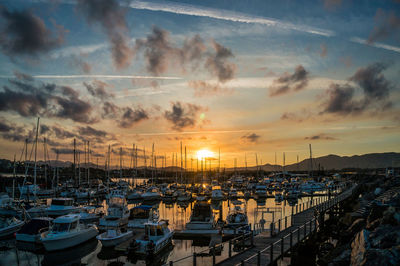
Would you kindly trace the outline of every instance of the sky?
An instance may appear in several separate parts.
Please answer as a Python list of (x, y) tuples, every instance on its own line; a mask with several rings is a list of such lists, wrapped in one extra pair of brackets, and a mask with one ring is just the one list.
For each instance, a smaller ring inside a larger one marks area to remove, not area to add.
[(380, 152), (400, 152), (400, 0), (374, 1), (335, 0), (301, 1), (234, 0), (192, 1), (42, 0), (30, 1), (0, 1), (0, 158), (24, 158), (23, 152), (26, 138), (30, 159), (37, 118), (41, 117), (38, 139), (38, 160), (44, 160), (44, 149), (49, 159), (72, 160), (73, 139), (84, 158), (85, 143), (89, 141), (91, 160), (104, 164), (109, 145), (113, 164), (118, 164), (121, 147), (124, 165), (129, 165), (132, 147), (137, 147), (141, 160), (152, 152), (153, 143), (158, 167), (165, 156), (167, 165), (171, 165), (174, 152), (180, 157), (180, 143), (186, 148), (188, 161), (200, 150), (209, 150), (215, 160), (220, 150), (221, 166), (232, 167), (236, 158), (238, 165), (262, 163), (282, 163), (284, 152), (286, 165), (309, 157), (309, 143), (314, 157), (331, 154), (350, 155)]

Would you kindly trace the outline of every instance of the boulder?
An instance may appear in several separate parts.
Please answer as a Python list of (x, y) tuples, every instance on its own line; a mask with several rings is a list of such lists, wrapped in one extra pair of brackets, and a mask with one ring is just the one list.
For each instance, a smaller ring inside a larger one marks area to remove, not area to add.
[(382, 220), (382, 224), (389, 224), (395, 226), (400, 224), (397, 218), (398, 216), (397, 214), (396, 216), (396, 211), (395, 207), (392, 207), (392, 206), (388, 208), (383, 214)]
[(358, 233), (357, 234), (351, 245), (352, 249), (351, 254), (350, 264), (356, 266), (356, 265), (360, 265), (365, 262), (364, 261), (366, 256), (366, 252), (370, 247), (369, 240), (368, 242), (369, 231), (368, 231), (364, 229)]
[(400, 261), (399, 257), (400, 258), (398, 253), (395, 253), (388, 249), (371, 249), (367, 250), (365, 258), (361, 265), (366, 266), (387, 265), (399, 265)]

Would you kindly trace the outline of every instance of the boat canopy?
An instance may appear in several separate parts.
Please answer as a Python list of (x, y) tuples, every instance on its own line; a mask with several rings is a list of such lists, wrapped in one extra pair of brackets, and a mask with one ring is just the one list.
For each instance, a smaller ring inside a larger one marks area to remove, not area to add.
[(23, 234), (34, 235), (38, 233), (42, 229), (50, 226), (51, 221), (53, 220), (52, 218), (42, 217), (40, 218), (35, 218), (30, 221), (22, 226), (22, 227), (18, 233), (19, 234)]

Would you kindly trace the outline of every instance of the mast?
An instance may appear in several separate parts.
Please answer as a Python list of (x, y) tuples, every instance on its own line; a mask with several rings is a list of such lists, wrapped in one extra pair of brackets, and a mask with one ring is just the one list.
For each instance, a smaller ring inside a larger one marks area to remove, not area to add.
[(34, 160), (34, 195), (35, 199), (36, 197), (37, 188), (36, 190), (37, 179), (37, 151), (38, 133), (40, 117), (38, 117), (37, 122), (36, 130), (35, 143)]
[[(76, 140), (74, 137), (73, 148), (73, 174), (74, 182), (76, 182)], [(80, 185), (79, 181), (78, 183), (78, 187)]]
[(285, 152), (283, 152), (283, 165), (282, 172), (284, 179), (285, 177)]
[(256, 152), (255, 156), (256, 154), (256, 166), (257, 176), (257, 180), (259, 177), (258, 164), (258, 157)]
[(46, 138), (44, 138), (44, 147), (43, 145), (44, 153), (44, 164), (45, 170), (44, 168), (45, 183), (45, 187), (47, 190), (47, 158), (46, 158), (47, 156), (46, 151), (47, 153), (46, 142)]
[(12, 194), (12, 198), (15, 199), (15, 188), (16, 172), (16, 154), (14, 154), (14, 158), (13, 173), (13, 185)]
[(90, 144), (88, 140), (87, 142), (87, 147), (88, 155), (87, 153), (88, 159), (88, 168), (87, 175), (88, 173), (87, 179), (88, 183), (88, 187), (90, 187), (90, 147), (89, 143)]
[(182, 173), (183, 165), (183, 161), (182, 146), (182, 140), (180, 143), (180, 166), (181, 164), (180, 171), (180, 182), (182, 186), (183, 180), (182, 180), (183, 178), (183, 171)]
[(186, 145), (184, 150), (185, 154), (185, 159), (184, 157), (185, 163), (184, 167), (185, 175), (185, 183), (187, 183), (187, 154)]
[(220, 149), (219, 147), (218, 158), (218, 178), (220, 175)]
[(122, 147), (120, 147), (120, 155), (119, 153), (120, 157), (120, 180), (122, 177)]
[(311, 144), (309, 144), (310, 156), (310, 165), (311, 177), (313, 180), (313, 168), (312, 153), (312, 149)]
[(107, 184), (109, 190), (110, 182), (110, 165), (111, 157), (111, 153), (110, 144), (108, 147), (107, 162), (108, 160), (107, 165)]
[(81, 181), (81, 176), (80, 161), (80, 157), (81, 151), (79, 151), (77, 157), (78, 155), (78, 183), (80, 187)]
[(299, 173), (299, 155), (297, 155), (297, 170)]

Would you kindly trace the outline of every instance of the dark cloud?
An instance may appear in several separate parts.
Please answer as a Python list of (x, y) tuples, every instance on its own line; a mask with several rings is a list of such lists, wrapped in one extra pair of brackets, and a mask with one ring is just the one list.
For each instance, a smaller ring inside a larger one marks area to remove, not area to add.
[(136, 51), (144, 51), (144, 55), (147, 71), (157, 76), (167, 72), (170, 67), (175, 71), (185, 72), (198, 70), (202, 66), (207, 71), (220, 82), (226, 82), (234, 77), (236, 70), (236, 65), (228, 60), (234, 57), (231, 50), (212, 40), (212, 45), (208, 48), (206, 44), (198, 34), (185, 40), (181, 48), (169, 41), (169, 32), (157, 27), (153, 27), (152, 32), (144, 39), (136, 40)]
[(99, 23), (108, 37), (111, 47), (112, 56), (115, 67), (118, 69), (128, 67), (135, 54), (133, 47), (130, 47), (129, 40), (129, 30), (125, 18), (125, 11), (116, 0), (79, 0), (77, 7), (86, 17), (87, 21), (90, 23)]
[(102, 118), (112, 118), (112, 119), (116, 118), (119, 112), (120, 112), (120, 108), (113, 103), (109, 101), (105, 101), (103, 104), (102, 111)]
[(10, 132), (12, 130), (12, 126), (9, 125), (7, 121), (3, 118), (0, 118), (0, 132)]
[(49, 133), (47, 132), (51, 131), (51, 128), (44, 124), (41, 124), (40, 127), (40, 132), (41, 136), (43, 134)]
[(183, 104), (179, 102), (174, 102), (176, 103), (172, 103), (172, 110), (170, 111), (165, 111), (164, 116), (167, 120), (173, 124), (173, 129), (179, 131), (187, 127), (191, 127), (195, 126), (196, 122), (196, 117), (198, 114), (203, 108), (200, 106), (191, 103)]
[(55, 125), (51, 127), (52, 131), (55, 135), (58, 138), (63, 139), (68, 138), (72, 138), (77, 137), (75, 136), (77, 135), (72, 132), (64, 129), (59, 126)]
[(195, 96), (200, 97), (218, 95), (222, 95), (229, 94), (233, 93), (233, 90), (222, 86), (221, 85), (220, 83), (215, 83), (215, 84), (204, 81), (196, 80), (192, 81), (189, 81), (188, 84), (189, 87), (194, 88), (195, 92), (194, 91)]
[(119, 121), (119, 126), (123, 128), (129, 128), (140, 121), (147, 120), (149, 117), (148, 113), (143, 109), (139, 107), (140, 108), (135, 109), (135, 110), (129, 107), (124, 107), (126, 108), (122, 108), (123, 113), (121, 118)]
[(236, 65), (227, 60), (234, 57), (230, 49), (223, 46), (217, 42), (213, 41), (213, 47), (216, 52), (209, 56), (206, 62), (205, 66), (208, 71), (216, 76), (220, 82), (225, 82), (233, 78), (235, 74), (236, 70)]
[(322, 113), (336, 113), (345, 115), (350, 114), (358, 114), (368, 110), (374, 109), (378, 112), (390, 108), (392, 104), (389, 99), (390, 92), (393, 88), (393, 85), (387, 80), (382, 72), (387, 68), (387, 65), (380, 63), (375, 63), (363, 68), (358, 69), (354, 75), (348, 79), (358, 85), (362, 92), (361, 97), (357, 98), (354, 96), (356, 88), (349, 84), (340, 85), (332, 83), (327, 91), (328, 99), (323, 104), (324, 109)]
[(56, 25), (57, 33), (55, 34), (50, 30), (46, 26), (42, 19), (35, 15), (30, 11), (26, 10), (20, 11), (10, 11), (0, 5), (0, 16), (3, 21), (0, 30), (0, 46), (4, 53), (10, 56), (19, 55), (34, 55), (47, 52), (61, 45), (63, 42), (64, 29), (60, 26)]
[(49, 117), (55, 117), (59, 118), (70, 119), (76, 122), (89, 123), (95, 122), (95, 119), (91, 117), (93, 108), (90, 103), (81, 99), (78, 92), (72, 88), (67, 86), (58, 86), (54, 84), (43, 83), (28, 79), (20, 79), (9, 79), (9, 84), (3, 86), (2, 90), (0, 90), (0, 111), (12, 111), (17, 113), (24, 117), (40, 116)]
[(103, 101), (108, 99), (111, 98), (115, 97), (115, 95), (106, 91), (106, 87), (110, 86), (106, 83), (101, 81), (95, 80), (90, 84), (85, 82), (83, 83), (86, 88), (90, 94), (94, 97), (98, 98)]
[(315, 135), (308, 137), (303, 138), (306, 140), (337, 140), (337, 138), (332, 137), (328, 135), (321, 133), (322, 134)]
[(388, 98), (389, 94), (392, 87), (391, 83), (387, 80), (382, 72), (387, 68), (387, 64), (376, 63), (363, 68), (358, 69), (354, 75), (349, 79), (359, 85), (363, 89), (365, 97), (367, 101), (372, 101), (377, 100), (379, 101)]
[(305, 70), (303, 66), (299, 65), (295, 68), (295, 72), (293, 74), (285, 73), (277, 79), (273, 81), (273, 83), (271, 87), (270, 88), (270, 96), (276, 96), (285, 94), (290, 92), (302, 90), (303, 89), (307, 86), (309, 78), (309, 72)]
[(375, 22), (375, 25), (367, 41), (369, 43), (373, 43), (380, 40), (384, 40), (385, 39), (393, 36), (396, 37), (400, 36), (400, 18), (396, 16), (395, 12), (393, 11), (387, 13), (381, 9), (378, 9), (374, 18)]
[[(166, 72), (168, 68), (168, 64), (172, 64), (172, 61), (178, 61), (177, 57), (179, 54), (179, 49), (174, 47), (169, 41), (168, 37), (169, 33), (166, 31), (155, 26), (154, 26), (151, 33), (143, 40), (137, 40), (136, 45), (137, 49), (144, 49), (144, 59), (145, 57), (147, 71), (157, 76), (161, 74)], [(178, 68), (182, 68), (181, 63)]]
[(84, 127), (78, 127), (78, 133), (81, 135), (88, 136), (105, 137), (107, 134), (107, 132), (102, 130), (98, 130), (92, 127), (88, 126)]
[(25, 129), (26, 127), (15, 125), (16, 124), (10, 122), (5, 119), (0, 117), (0, 136), (4, 139), (16, 142), (25, 141), (26, 139), (33, 138), (34, 130), (28, 131)]
[(257, 133), (252, 133), (250, 134), (250, 133), (243, 136), (241, 136), (241, 139), (246, 140), (244, 141), (254, 143), (257, 142), (259, 140), (261, 136), (256, 134)]
[(20, 72), (16, 70), (15, 72), (14, 70), (14, 75), (17, 79), (27, 81), (33, 81), (34, 79), (33, 77), (25, 73)]

